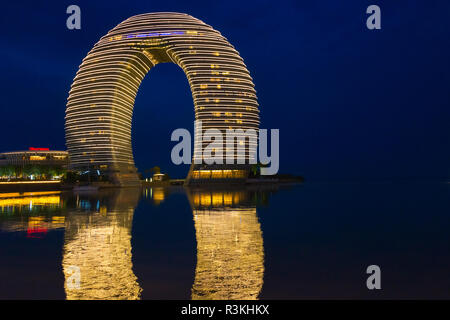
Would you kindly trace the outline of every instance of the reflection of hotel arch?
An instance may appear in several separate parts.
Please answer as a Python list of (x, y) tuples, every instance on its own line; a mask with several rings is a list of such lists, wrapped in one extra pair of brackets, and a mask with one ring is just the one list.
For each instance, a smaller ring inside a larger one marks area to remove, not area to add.
[(194, 283), (192, 289), (192, 299), (221, 300), (248, 300), (257, 299), (262, 288), (264, 271), (264, 254), (262, 233), (255, 206), (252, 206), (250, 197), (251, 193), (237, 190), (224, 192), (218, 191), (194, 191), (190, 190), (189, 196), (193, 211), (196, 232), (197, 248), (197, 262)]
[[(228, 129), (259, 129), (259, 113), (257, 99), (252, 79), (242, 59), (234, 48), (220, 33), (201, 21), (186, 14), (172, 13), (155, 13), (134, 16), (121, 23), (99, 40), (83, 61), (72, 85), (67, 103), (66, 118), (66, 138), (72, 167), (79, 170), (88, 168), (101, 170), (110, 176), (116, 183), (123, 184), (137, 183), (137, 176), (132, 154), (131, 137), (131, 122), (135, 96), (142, 80), (151, 68), (159, 63), (172, 62), (180, 66), (187, 76), (193, 96), (195, 111), (195, 119), (202, 121), (202, 133), (209, 128), (217, 128), (223, 132)], [(248, 165), (193, 165), (187, 180), (194, 181), (217, 179), (244, 179), (248, 172)], [(196, 126), (194, 159), (200, 157), (199, 151), (206, 147), (210, 142), (200, 143), (198, 139), (201, 130)], [(249, 148), (256, 148), (256, 140), (245, 144), (245, 159), (252, 158)], [(234, 155), (237, 159), (236, 145)], [(225, 155), (226, 151), (222, 146), (222, 150)]]
[[(223, 192), (219, 191), (209, 192), (189, 190), (188, 195), (192, 207), (197, 240), (197, 262), (194, 282), (192, 288), (192, 299), (257, 299), (263, 285), (264, 263), (264, 254), (262, 234), (255, 207), (251, 205), (251, 200), (248, 192), (240, 191)], [(65, 287), (67, 299), (140, 299), (141, 289), (134, 273), (132, 264), (131, 231), (134, 209), (138, 201), (138, 192), (124, 188), (105, 197), (108, 206), (99, 205), (98, 214), (91, 215), (85, 212), (73, 211), (66, 217), (65, 241), (63, 255), (63, 269), (65, 277)], [(68, 288), (67, 281), (71, 275), (71, 266), (80, 267), (81, 283), (80, 288)], [(78, 199), (77, 207), (84, 206)]]
[[(66, 226), (62, 265), (66, 280), (65, 285), (66, 297), (70, 300), (125, 299), (130, 300), (139, 299), (142, 290), (132, 269), (131, 227), (135, 208), (139, 198), (139, 191), (127, 188), (117, 191), (113, 191), (105, 200), (109, 204), (99, 206), (99, 213), (94, 215), (81, 211), (74, 211), (69, 213), (66, 219)], [(80, 287), (68, 287), (69, 278), (72, 274), (73, 266), (79, 268), (81, 279)]]

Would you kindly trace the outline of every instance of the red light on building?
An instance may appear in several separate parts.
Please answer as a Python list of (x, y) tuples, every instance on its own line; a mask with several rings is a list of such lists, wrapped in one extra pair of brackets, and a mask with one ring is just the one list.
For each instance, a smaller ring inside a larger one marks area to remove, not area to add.
[(32, 151), (48, 151), (51, 149), (47, 148), (39, 148), (29, 147), (29, 150)]

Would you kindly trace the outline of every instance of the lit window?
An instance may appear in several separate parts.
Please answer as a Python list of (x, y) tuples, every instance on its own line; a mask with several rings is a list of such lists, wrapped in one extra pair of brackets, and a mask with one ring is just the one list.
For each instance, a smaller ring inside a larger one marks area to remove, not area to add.
[(242, 170), (233, 170), (233, 178), (244, 178), (245, 174), (246, 173)]
[(222, 170), (212, 170), (212, 173), (211, 178), (218, 179), (223, 178), (223, 175)]
[(200, 201), (201, 205), (206, 206), (210, 206), (211, 204), (211, 198), (209, 194), (203, 194), (205, 195), (201, 195)]
[(46, 157), (44, 156), (30, 156), (30, 160), (35, 161), (41, 161), (46, 160)]
[(233, 199), (232, 194), (230, 193), (225, 193), (223, 196), (223, 204), (226, 205), (232, 205)]
[(192, 176), (194, 179), (198, 179), (200, 176), (199, 171), (194, 171), (192, 172)]
[(211, 171), (209, 170), (201, 170), (200, 173), (200, 178), (203, 179), (209, 179), (211, 175)]
[(223, 203), (223, 198), (222, 193), (213, 193), (212, 198), (212, 204), (216, 206), (218, 205), (222, 205)]

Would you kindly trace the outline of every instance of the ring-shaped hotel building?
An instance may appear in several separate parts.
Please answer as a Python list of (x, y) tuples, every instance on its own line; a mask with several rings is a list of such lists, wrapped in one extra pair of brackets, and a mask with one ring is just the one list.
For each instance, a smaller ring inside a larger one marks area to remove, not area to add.
[[(175, 13), (151, 13), (133, 16), (119, 24), (98, 41), (82, 62), (73, 82), (68, 99), (65, 119), (66, 141), (70, 157), (71, 168), (78, 171), (91, 170), (107, 175), (114, 184), (122, 185), (139, 184), (137, 172), (134, 164), (131, 137), (132, 116), (135, 98), (141, 82), (150, 69), (159, 63), (172, 62), (180, 66), (187, 76), (192, 93), (195, 111), (195, 120), (201, 121), (201, 126), (196, 125), (194, 135), (194, 148), (193, 161), (187, 178), (188, 182), (228, 181), (237, 181), (244, 180), (248, 173), (249, 164), (238, 164), (237, 141), (234, 150), (235, 164), (205, 164), (204, 150), (209, 143), (200, 138), (208, 129), (217, 129), (224, 133), (229, 129), (241, 129), (245, 132), (257, 131), (259, 127), (259, 112), (257, 98), (252, 79), (240, 55), (223, 35), (205, 23), (187, 14)], [(257, 145), (256, 138), (245, 140), (245, 153), (246, 163), (254, 156), (253, 149)], [(225, 141), (213, 151), (224, 154), (229, 151)]]

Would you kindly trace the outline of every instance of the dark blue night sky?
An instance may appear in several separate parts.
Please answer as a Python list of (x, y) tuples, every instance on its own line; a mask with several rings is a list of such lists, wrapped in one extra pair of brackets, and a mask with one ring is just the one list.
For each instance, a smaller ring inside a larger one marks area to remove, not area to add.
[[(65, 104), (72, 80), (82, 60), (100, 37), (129, 16), (147, 12), (172, 11), (188, 13), (219, 30), (239, 51), (254, 79), (260, 104), (262, 128), (280, 128), (280, 172), (304, 175), (309, 180), (340, 180), (445, 179), (450, 177), (450, 2), (446, 0), (436, 1), (334, 1), (166, 1), (74, 1), (39, 2), (35, 1), (12, 1), (2, 4), (0, 26), (2, 31), (0, 44), (1, 100), (0, 151), (21, 150), (31, 146), (65, 150), (64, 129)], [(177, 128), (192, 128), (194, 115), (192, 99), (187, 81), (181, 69), (174, 65), (164, 64), (152, 69), (142, 84), (136, 100), (133, 127), (134, 154), (137, 166), (142, 170), (158, 165), (175, 177), (187, 173), (188, 166), (175, 166), (170, 163), (170, 151), (174, 143), (170, 141), (170, 133)], [(382, 29), (371, 31), (366, 28), (366, 7), (371, 4), (380, 5), (382, 13)], [(80, 5), (82, 15), (81, 30), (67, 30), (66, 25), (66, 7), (71, 4)]]

